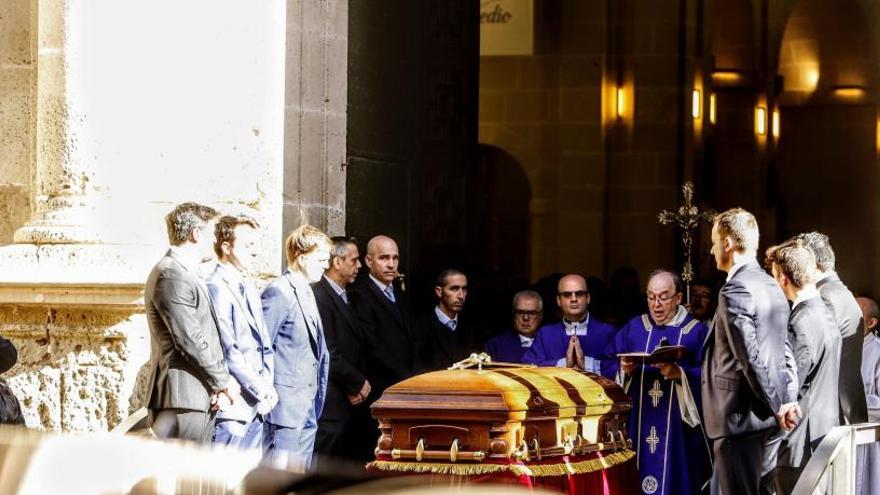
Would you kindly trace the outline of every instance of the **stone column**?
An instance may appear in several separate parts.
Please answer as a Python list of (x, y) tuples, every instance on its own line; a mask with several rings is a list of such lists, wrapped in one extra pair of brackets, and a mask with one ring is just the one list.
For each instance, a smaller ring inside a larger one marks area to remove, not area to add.
[(348, 54), (348, 0), (287, 0), (287, 45), (284, 130), (284, 184), (283, 231), (286, 236), (304, 220), (335, 236), (345, 232), (347, 74)]
[(196, 201), (213, 206), (226, 213), (247, 213), (262, 224), (263, 247), (258, 269), (267, 277), (280, 271), (286, 1), (236, 2), (189, 1), (37, 0), (36, 136), (31, 220), (15, 233), (15, 244), (0, 247), (0, 332), (19, 346), (19, 364), (7, 374), (20, 399), (29, 425), (55, 430), (107, 430), (144, 404), (150, 339), (143, 308), (143, 284), (152, 266), (168, 247), (163, 216), (179, 202)]

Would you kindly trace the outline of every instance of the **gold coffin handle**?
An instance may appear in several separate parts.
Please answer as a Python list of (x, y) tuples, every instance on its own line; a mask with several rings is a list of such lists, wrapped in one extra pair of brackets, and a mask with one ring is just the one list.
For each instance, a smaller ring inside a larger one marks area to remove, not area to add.
[[(452, 451), (424, 450), (420, 453), (416, 450), (404, 449), (394, 449), (390, 452), (393, 460), (410, 459), (414, 459), (419, 462), (424, 460), (428, 461), (433, 460), (442, 460), (447, 461), (451, 460)], [(455, 461), (470, 461), (481, 462), (485, 459), (486, 455), (483, 451), (458, 451), (455, 455)]]
[(452, 463), (456, 462), (459, 452), (459, 442), (458, 438), (455, 438), (452, 443), (449, 453), (449, 458)]

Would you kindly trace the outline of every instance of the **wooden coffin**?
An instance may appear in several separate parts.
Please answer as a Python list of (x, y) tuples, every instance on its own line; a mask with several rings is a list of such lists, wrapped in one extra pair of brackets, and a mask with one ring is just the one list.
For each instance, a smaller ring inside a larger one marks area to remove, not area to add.
[(413, 377), (388, 388), (372, 408), (372, 415), (378, 419), (381, 432), (376, 451), (377, 459), (412, 462), (444, 462), (463, 463), (533, 461), (573, 454), (577, 455), (593, 453), (608, 454), (631, 448), (626, 429), (631, 401), (617, 384), (596, 374), (555, 367), (515, 367), (487, 368), (480, 369), (457, 369), (432, 372)]

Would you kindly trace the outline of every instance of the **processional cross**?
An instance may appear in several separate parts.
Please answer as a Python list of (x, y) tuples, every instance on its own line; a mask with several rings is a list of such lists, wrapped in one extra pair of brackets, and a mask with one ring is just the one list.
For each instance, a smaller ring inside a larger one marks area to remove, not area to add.
[(690, 303), (690, 284), (693, 278), (693, 270), (691, 258), (694, 230), (698, 227), (701, 220), (711, 222), (715, 215), (713, 210), (702, 212), (693, 203), (693, 195), (694, 187), (692, 182), (687, 181), (682, 185), (683, 203), (676, 212), (665, 210), (661, 211), (658, 216), (659, 222), (664, 225), (675, 223), (682, 231), (682, 245), (686, 254), (681, 277), (685, 284), (686, 292), (685, 302)]

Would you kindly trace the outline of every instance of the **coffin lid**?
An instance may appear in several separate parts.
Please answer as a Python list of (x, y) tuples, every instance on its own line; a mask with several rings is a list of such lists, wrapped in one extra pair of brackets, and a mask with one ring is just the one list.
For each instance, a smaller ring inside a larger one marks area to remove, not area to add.
[(617, 384), (600, 376), (567, 368), (547, 367), (507, 368), (461, 369), (437, 371), (415, 376), (389, 387), (372, 408), (379, 409), (423, 408), (456, 410), (535, 411), (551, 409), (589, 409), (596, 414), (603, 414), (619, 407), (629, 409), (629, 399)]

